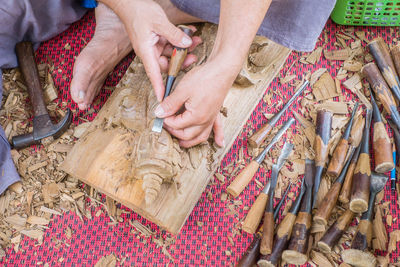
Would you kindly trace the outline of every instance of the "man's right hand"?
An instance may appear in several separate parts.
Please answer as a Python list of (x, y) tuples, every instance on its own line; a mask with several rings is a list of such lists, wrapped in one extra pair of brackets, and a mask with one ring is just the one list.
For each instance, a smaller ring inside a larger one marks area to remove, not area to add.
[[(153, 86), (158, 100), (161, 101), (164, 95), (165, 89), (162, 78), (161, 73), (168, 70), (168, 58), (172, 53), (171, 45), (185, 48), (189, 48), (189, 52), (202, 42), (198, 36), (192, 39), (169, 21), (164, 11), (157, 3), (147, 0), (100, 0), (110, 7), (117, 14), (124, 24), (132, 44), (132, 46), (137, 56), (142, 60), (147, 74)], [(182, 68), (189, 66), (197, 60), (196, 56), (189, 54), (184, 61)]]

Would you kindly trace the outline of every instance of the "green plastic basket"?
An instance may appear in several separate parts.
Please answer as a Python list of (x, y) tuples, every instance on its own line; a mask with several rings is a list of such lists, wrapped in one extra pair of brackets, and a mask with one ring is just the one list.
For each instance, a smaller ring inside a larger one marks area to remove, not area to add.
[(368, 26), (400, 26), (400, 0), (337, 0), (336, 5), (331, 15), (333, 21), (339, 24), (345, 25)]

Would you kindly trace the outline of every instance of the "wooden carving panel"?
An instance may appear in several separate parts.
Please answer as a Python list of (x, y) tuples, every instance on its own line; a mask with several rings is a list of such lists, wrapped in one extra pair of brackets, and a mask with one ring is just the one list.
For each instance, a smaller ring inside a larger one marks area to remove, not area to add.
[[(211, 164), (207, 162), (207, 155), (210, 151), (210, 145), (200, 145), (190, 149), (181, 149), (175, 140), (164, 129), (160, 136), (150, 131), (154, 117), (153, 112), (157, 103), (150, 83), (140, 61), (136, 58), (93, 122), (68, 155), (62, 167), (65, 171), (121, 203), (170, 232), (175, 234), (179, 232), (201, 195), (223, 157), (229, 149), (246, 121), (260, 100), (269, 84), (276, 75), (291, 51), (262, 37), (257, 37), (251, 48), (249, 57), (235, 84), (229, 92), (223, 105), (228, 109), (228, 117), (224, 119), (224, 130), (226, 147), (218, 149), (213, 155), (214, 160)], [(204, 42), (196, 49), (200, 64), (205, 61), (212, 48), (216, 32), (216, 25), (206, 24), (200, 32)]]

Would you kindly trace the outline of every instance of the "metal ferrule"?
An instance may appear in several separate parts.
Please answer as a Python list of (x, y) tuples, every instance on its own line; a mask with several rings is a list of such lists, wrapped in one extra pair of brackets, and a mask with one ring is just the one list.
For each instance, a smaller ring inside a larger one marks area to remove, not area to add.
[(262, 193), (267, 194), (269, 194), (270, 186), (270, 182), (268, 182), (264, 187), (262, 191)]

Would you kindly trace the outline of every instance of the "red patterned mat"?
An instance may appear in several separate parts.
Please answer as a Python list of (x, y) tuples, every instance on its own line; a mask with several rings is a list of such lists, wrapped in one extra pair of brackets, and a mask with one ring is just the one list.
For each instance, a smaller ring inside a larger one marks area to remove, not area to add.
[[(103, 256), (113, 253), (120, 259), (124, 259), (123, 265), (147, 266), (152, 265), (165, 265), (172, 262), (151, 239), (135, 234), (128, 220), (138, 220), (155, 231), (158, 227), (127, 209), (127, 213), (122, 215), (124, 221), (114, 226), (109, 225), (110, 220), (105, 213), (90, 220), (81, 221), (76, 214), (70, 213), (55, 217), (49, 225), (49, 229), (45, 233), (43, 243), (39, 244), (26, 237), (22, 240), (18, 253), (9, 248), (6, 256), (0, 264), (9, 266), (36, 265), (66, 266), (93, 265)], [(234, 229), (247, 213), (243, 208), (252, 204), (259, 190), (253, 180), (239, 198), (244, 202), (238, 210), (238, 214), (227, 215), (229, 202), (221, 202), (220, 196), (225, 190), (228, 183), (222, 184), (218, 182), (209, 184), (182, 230), (168, 250), (177, 265), (233, 266), (252, 240), (252, 236), (246, 233), (234, 235)], [(53, 77), (60, 94), (59, 103), (65, 100), (70, 108), (77, 111), (76, 106), (71, 100), (68, 89), (70, 83), (74, 59), (92, 36), (95, 27), (94, 14), (90, 11), (82, 20), (74, 24), (66, 31), (49, 41), (42, 44), (37, 53), (39, 62), (51, 61), (55, 65)], [(268, 107), (262, 100), (254, 111), (221, 164), (221, 168), (236, 160), (238, 151), (243, 145), (246, 152), (248, 131), (266, 121), (261, 111), (276, 112), (275, 107)], [(288, 73), (297, 75), (300, 80), (302, 74), (320, 68), (327, 68), (334, 78), (336, 71), (339, 62), (327, 62), (323, 57), (313, 66), (299, 63), (290, 68), (293, 62), (300, 58), (300, 53), (292, 52), (280, 73), (282, 77)], [(123, 75), (134, 56), (130, 55), (119, 64), (107, 79), (105, 87), (115, 86)], [(79, 122), (78, 116), (91, 120), (112, 91), (103, 89), (94, 102), (94, 112), (88, 115), (87, 112), (75, 112), (75, 123)], [(330, 40), (325, 48), (332, 49), (336, 38), (335, 32), (343, 28), (329, 21), (318, 43), (323, 44), (326, 37)], [(367, 37), (383, 36), (387, 43), (400, 35), (392, 36), (389, 28), (362, 27), (358, 29), (368, 32)], [(384, 201), (390, 201), (389, 210), (394, 219), (400, 215), (395, 196), (390, 193), (389, 183), (385, 189)], [(293, 88), (279, 83), (276, 77), (266, 90), (277, 90), (293, 92)], [(257, 179), (263, 183), (270, 175), (262, 169), (257, 174)], [(387, 229), (388, 233), (399, 228), (399, 220), (394, 220), (392, 226)], [(399, 250), (391, 254), (391, 261), (394, 263), (399, 261)], [(73, 232), (71, 239), (64, 233), (68, 226)], [(170, 235), (162, 231), (156, 234), (165, 238)], [(354, 97), (350, 92), (342, 88), (348, 98)], [(71, 46), (71, 50), (64, 50), (67, 43)], [(276, 97), (272, 102), (277, 103), (280, 99)], [(211, 191), (212, 198), (207, 197)], [(386, 253), (376, 252), (382, 256)], [(297, 103), (292, 107), (297, 109)]]

